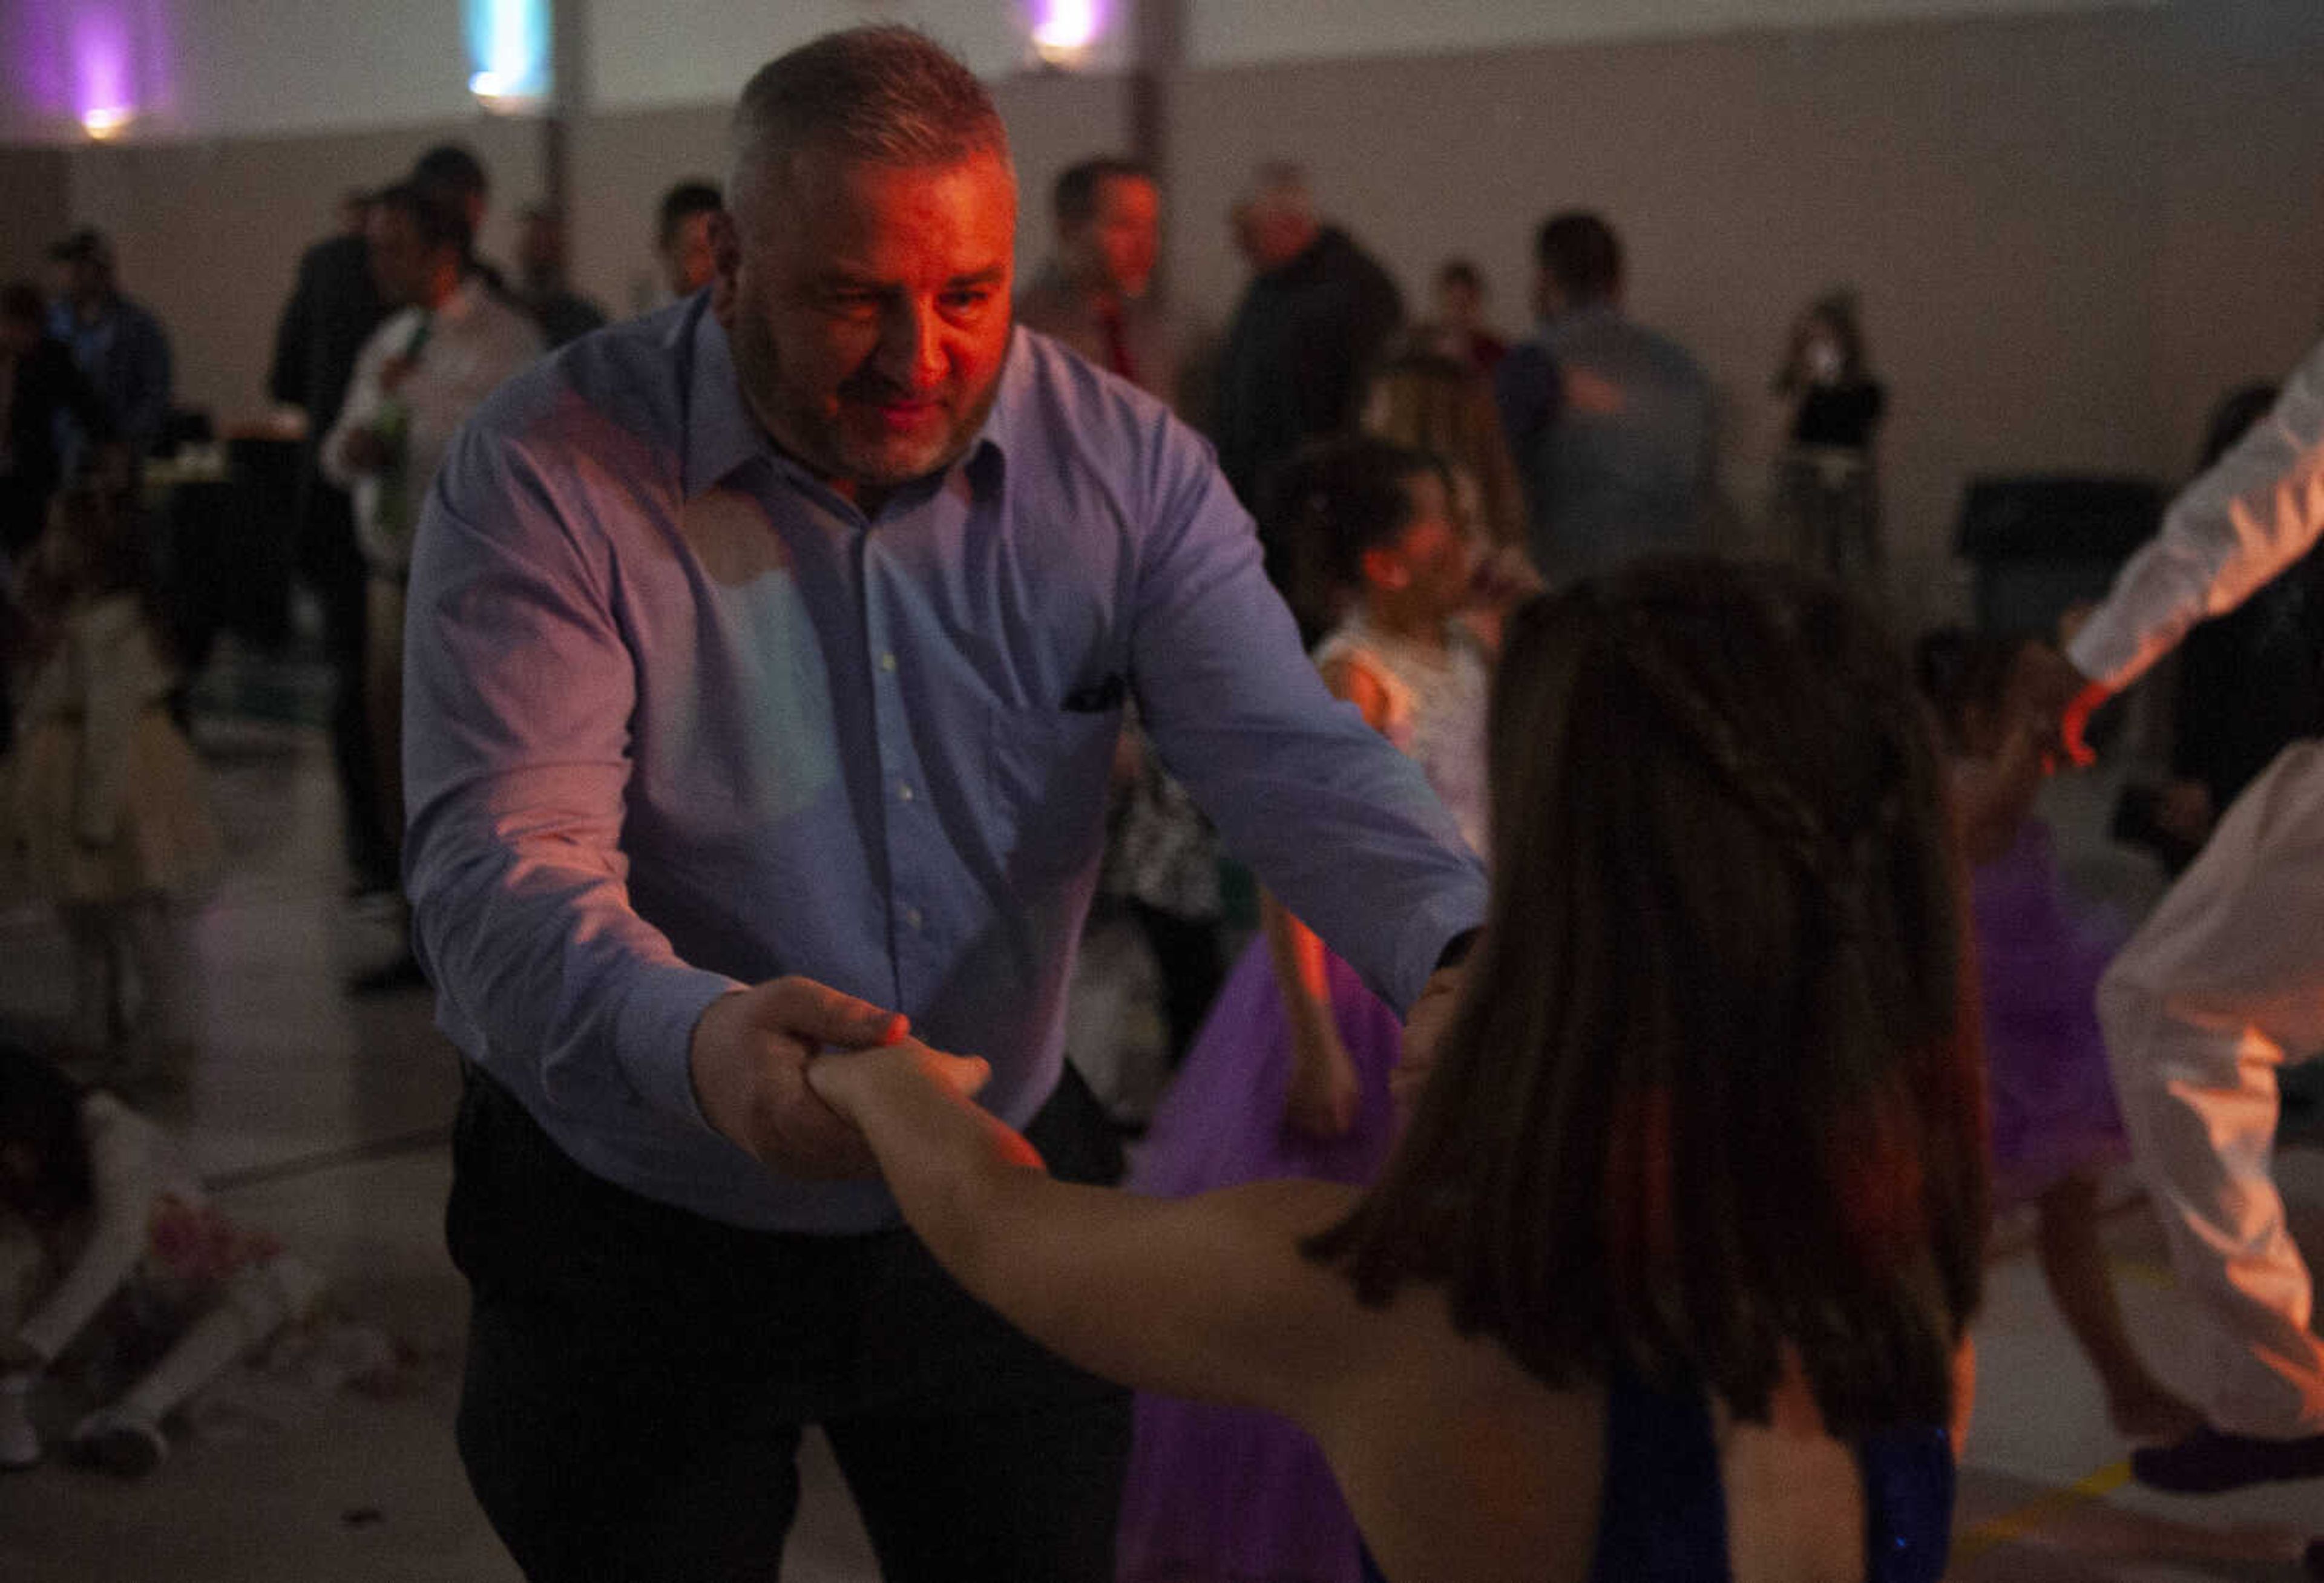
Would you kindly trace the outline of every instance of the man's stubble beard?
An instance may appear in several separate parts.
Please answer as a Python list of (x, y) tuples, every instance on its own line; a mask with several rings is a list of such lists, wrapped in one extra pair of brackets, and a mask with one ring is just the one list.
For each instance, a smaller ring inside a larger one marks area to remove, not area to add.
[(836, 417), (788, 399), (781, 377), (779, 354), (772, 338), (753, 316), (741, 312), (730, 335), (736, 373), (746, 405), (777, 446), (818, 475), (879, 492), (947, 470), (967, 452), (997, 400), (1007, 352), (982, 391), (947, 432), (938, 454), (927, 464), (899, 472), (869, 456), (854, 456), (844, 423)]

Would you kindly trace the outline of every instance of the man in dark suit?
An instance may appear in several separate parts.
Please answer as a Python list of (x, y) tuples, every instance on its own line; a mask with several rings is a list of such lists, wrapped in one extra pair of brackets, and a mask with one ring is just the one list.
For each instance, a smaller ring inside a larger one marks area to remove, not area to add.
[(115, 432), (108, 408), (75, 364), (68, 345), (46, 333), (47, 307), (38, 289), (25, 281), (0, 287), (0, 559), (15, 561), (28, 549), (42, 529), (49, 499), (62, 477), (63, 465), (58, 444), (58, 414), (69, 412), (82, 434), (101, 444), (111, 441)]
[(316, 448), (339, 416), (358, 351), (389, 311), (371, 271), (364, 227), (368, 204), (350, 198), (351, 226), (309, 248), (300, 261), (294, 288), (278, 328), (268, 387), (274, 400), (305, 410), (309, 420), (299, 483), (299, 566), (320, 601), (326, 650), (337, 682), (331, 729), (335, 766), (343, 797), (346, 854), (359, 892), (392, 891), (396, 887), (392, 842), (382, 821), (363, 694), (366, 569), (356, 544), (350, 497), (320, 476)]

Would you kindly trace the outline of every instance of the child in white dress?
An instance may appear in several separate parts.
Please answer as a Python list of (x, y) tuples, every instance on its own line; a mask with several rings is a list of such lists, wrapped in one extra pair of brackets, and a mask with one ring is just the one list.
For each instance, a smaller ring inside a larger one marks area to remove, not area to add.
[(191, 1037), (183, 909), (215, 868), (220, 844), (192, 748), (170, 708), (181, 677), (149, 593), (149, 557), (136, 508), (119, 493), (85, 486), (61, 493), (25, 570), (25, 604), (36, 626), (39, 659), (22, 695), (14, 754), (0, 768), (0, 872), (55, 907), (73, 944), (75, 995), (68, 1046), (117, 1076), (124, 1056), (183, 1057)]

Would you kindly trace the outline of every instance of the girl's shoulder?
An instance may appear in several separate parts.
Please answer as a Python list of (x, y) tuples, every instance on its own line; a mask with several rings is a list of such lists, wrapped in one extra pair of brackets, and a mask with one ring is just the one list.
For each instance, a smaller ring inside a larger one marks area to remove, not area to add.
[(1461, 1332), (1440, 1290), (1415, 1285), (1398, 1293), (1382, 1315), (1378, 1362), (1318, 1432), (1369, 1545), (1388, 1579), (1434, 1574), (1530, 1582), (1587, 1578), (1600, 1517), (1608, 1395), (1598, 1384), (1552, 1386), (1526, 1371), (1494, 1339)]

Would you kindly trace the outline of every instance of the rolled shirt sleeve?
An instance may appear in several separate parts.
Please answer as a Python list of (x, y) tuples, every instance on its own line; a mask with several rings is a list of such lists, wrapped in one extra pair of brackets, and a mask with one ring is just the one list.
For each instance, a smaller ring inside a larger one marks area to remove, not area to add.
[(2125, 565), (2104, 603), (2087, 621), (2068, 647), (2069, 657), (2084, 675), (2115, 691), (2128, 686), (2176, 645), (2197, 621), (2231, 611), (2309, 550), (2324, 533), (2324, 343), (2320, 343), (2292, 373), (2273, 408), (2226, 456), (2172, 502), (2158, 533)]

